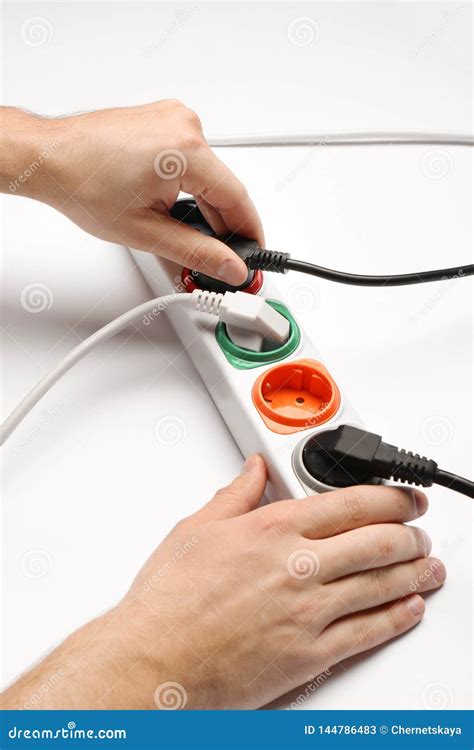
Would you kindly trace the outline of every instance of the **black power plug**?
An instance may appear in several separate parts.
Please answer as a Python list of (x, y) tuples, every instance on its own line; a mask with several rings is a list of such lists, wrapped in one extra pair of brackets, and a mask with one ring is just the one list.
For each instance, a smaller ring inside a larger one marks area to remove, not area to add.
[(426, 487), (438, 484), (471, 497), (474, 497), (474, 484), (469, 480), (439, 468), (436, 462), (382, 441), (381, 436), (349, 425), (341, 425), (333, 430), (326, 430), (312, 436), (306, 443), (302, 452), (302, 459), (305, 468), (314, 479), (327, 485), (335, 487), (347, 487), (353, 485), (372, 483), (378, 479), (390, 479), (404, 483)]
[[(248, 258), (258, 250), (257, 242), (232, 233), (216, 235), (200, 210), (194, 199), (181, 199), (174, 204), (170, 211), (170, 215), (175, 219), (190, 226), (205, 235), (219, 239), (227, 245), (248, 264)], [(223, 293), (227, 291), (241, 291), (249, 287), (255, 277), (255, 270), (249, 268), (247, 278), (240, 286), (233, 286), (190, 268), (188, 274), (198, 288), (208, 291)]]

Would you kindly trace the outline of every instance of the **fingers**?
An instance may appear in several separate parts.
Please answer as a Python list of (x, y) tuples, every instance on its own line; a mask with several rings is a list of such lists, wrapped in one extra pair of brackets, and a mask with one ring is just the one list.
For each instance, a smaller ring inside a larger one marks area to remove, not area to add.
[(316, 647), (320, 658), (330, 658), (333, 664), (354, 655), (375, 647), (407, 631), (419, 622), (424, 614), (425, 606), (421, 596), (414, 594), (406, 599), (365, 612), (351, 615), (333, 623), (325, 629), (318, 640)]
[(209, 237), (186, 225), (169, 217), (160, 215), (151, 211), (139, 215), (131, 230), (132, 234), (131, 243), (136, 249), (148, 251), (169, 259), (187, 268), (193, 269), (236, 286), (242, 284), (248, 276), (248, 270), (244, 262), (228, 247), (217, 239)]
[(376, 569), (343, 578), (328, 584), (325, 589), (330, 602), (329, 607), (332, 619), (337, 619), (351, 613), (379, 606), (386, 603), (400, 599), (416, 592), (424, 592), (438, 588), (444, 583), (446, 576), (446, 569), (442, 562), (435, 558), (422, 558), (417, 560)]
[(196, 196), (196, 203), (207, 221), (217, 235), (228, 233), (229, 229), (224, 220), (217, 210), (202, 198)]
[(320, 539), (338, 534), (353, 529), (373, 524), (410, 521), (424, 514), (429, 506), (425, 493), (404, 488), (375, 485), (367, 485), (348, 488), (309, 497), (299, 502), (299, 507), (295, 510), (299, 531), (308, 538)]
[(400, 524), (379, 524), (349, 531), (329, 539), (318, 541), (318, 555), (320, 559), (320, 578), (326, 582), (364, 570), (382, 567), (427, 556), (431, 549), (431, 542), (426, 532), (412, 526), (407, 526)]
[(182, 179), (182, 188), (215, 209), (222, 219), (228, 230), (245, 236), (258, 241), (260, 245), (264, 247), (264, 236), (261, 222), (256, 209), (247, 192), (246, 188), (227, 166), (218, 158), (207, 145), (194, 153), (192, 159), (188, 161), (188, 169)]
[(219, 490), (211, 501), (206, 504), (198, 513), (200, 520), (208, 521), (239, 516), (257, 507), (264, 493), (267, 478), (266, 467), (262, 457), (257, 453), (248, 458), (244, 465), (242, 472), (227, 486)]

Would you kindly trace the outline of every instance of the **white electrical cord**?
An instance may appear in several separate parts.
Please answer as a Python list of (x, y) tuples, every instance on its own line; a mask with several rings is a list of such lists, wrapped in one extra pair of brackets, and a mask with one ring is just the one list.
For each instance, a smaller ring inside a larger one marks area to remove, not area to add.
[(261, 298), (241, 292), (227, 292), (223, 294), (196, 289), (191, 293), (170, 294), (150, 300), (135, 307), (104, 326), (79, 344), (68, 354), (48, 373), (40, 381), (23, 399), (0, 427), (0, 445), (4, 444), (7, 439), (39, 401), (61, 377), (94, 348), (123, 330), (131, 323), (144, 316), (157, 315), (175, 302), (188, 303), (196, 311), (216, 316), (222, 321), (240, 330), (253, 331), (263, 339), (268, 338), (281, 343), (289, 336), (289, 322)]
[(317, 145), (394, 145), (411, 144), (434, 145), (453, 145), (470, 146), (474, 145), (474, 137), (466, 133), (433, 132), (387, 131), (373, 132), (346, 132), (322, 134), (306, 133), (255, 134), (235, 136), (216, 136), (207, 138), (208, 144), (212, 147), (272, 146)]
[(142, 317), (164, 310), (169, 305), (177, 302), (184, 303), (193, 302), (197, 310), (218, 316), (220, 304), (224, 295), (211, 292), (203, 292), (196, 290), (192, 293), (169, 294), (150, 300), (128, 311), (104, 326), (75, 347), (71, 352), (37, 383), (35, 387), (26, 395), (1, 426), (0, 431), (0, 445), (4, 444), (7, 439), (39, 401), (61, 377), (94, 348), (123, 330), (131, 323)]

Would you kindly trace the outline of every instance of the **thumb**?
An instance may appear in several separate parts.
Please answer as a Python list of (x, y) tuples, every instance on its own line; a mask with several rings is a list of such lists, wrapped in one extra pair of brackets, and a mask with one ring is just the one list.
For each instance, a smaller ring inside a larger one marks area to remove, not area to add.
[(218, 490), (215, 496), (197, 514), (202, 521), (209, 521), (240, 516), (256, 508), (261, 500), (265, 489), (267, 478), (266, 466), (262, 457), (258, 454), (253, 454), (247, 459), (241, 472), (229, 485)]
[(173, 261), (189, 269), (196, 270), (235, 286), (242, 284), (247, 278), (248, 270), (245, 264), (227, 245), (215, 238), (210, 237), (170, 217), (148, 212), (137, 220), (135, 226), (131, 231), (136, 236), (132, 239), (134, 248), (150, 252)]

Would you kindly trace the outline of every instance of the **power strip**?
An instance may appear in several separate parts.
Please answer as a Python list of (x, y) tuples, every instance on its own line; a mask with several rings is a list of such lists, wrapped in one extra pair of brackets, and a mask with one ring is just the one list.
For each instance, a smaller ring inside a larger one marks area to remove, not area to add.
[[(169, 307), (166, 314), (180, 340), (193, 362), (244, 457), (256, 452), (262, 453), (266, 461), (269, 475), (268, 500), (302, 496), (302, 490), (307, 494), (326, 491), (334, 488), (314, 479), (306, 470), (302, 458), (302, 450), (308, 439), (316, 433), (345, 424), (362, 427), (361, 419), (337, 384), (337, 378), (319, 354), (310, 337), (305, 333), (292, 311), (285, 306), (268, 278), (264, 278), (262, 287), (257, 293), (278, 304), (291, 316), (294, 335), (292, 352), (271, 362), (273, 354), (260, 355), (266, 362), (241, 361), (221, 344), (226, 330), (214, 319), (179, 305)], [(171, 261), (163, 260), (152, 254), (132, 249), (133, 255), (155, 296), (183, 290), (183, 269)], [(325, 390), (328, 382), (333, 385), (331, 403), (321, 403), (311, 392), (312, 388)], [(279, 401), (282, 393), (284, 397), (275, 422), (270, 395)], [(279, 417), (286, 411), (291, 415), (288, 419)], [(288, 397), (295, 402), (288, 404)]]

